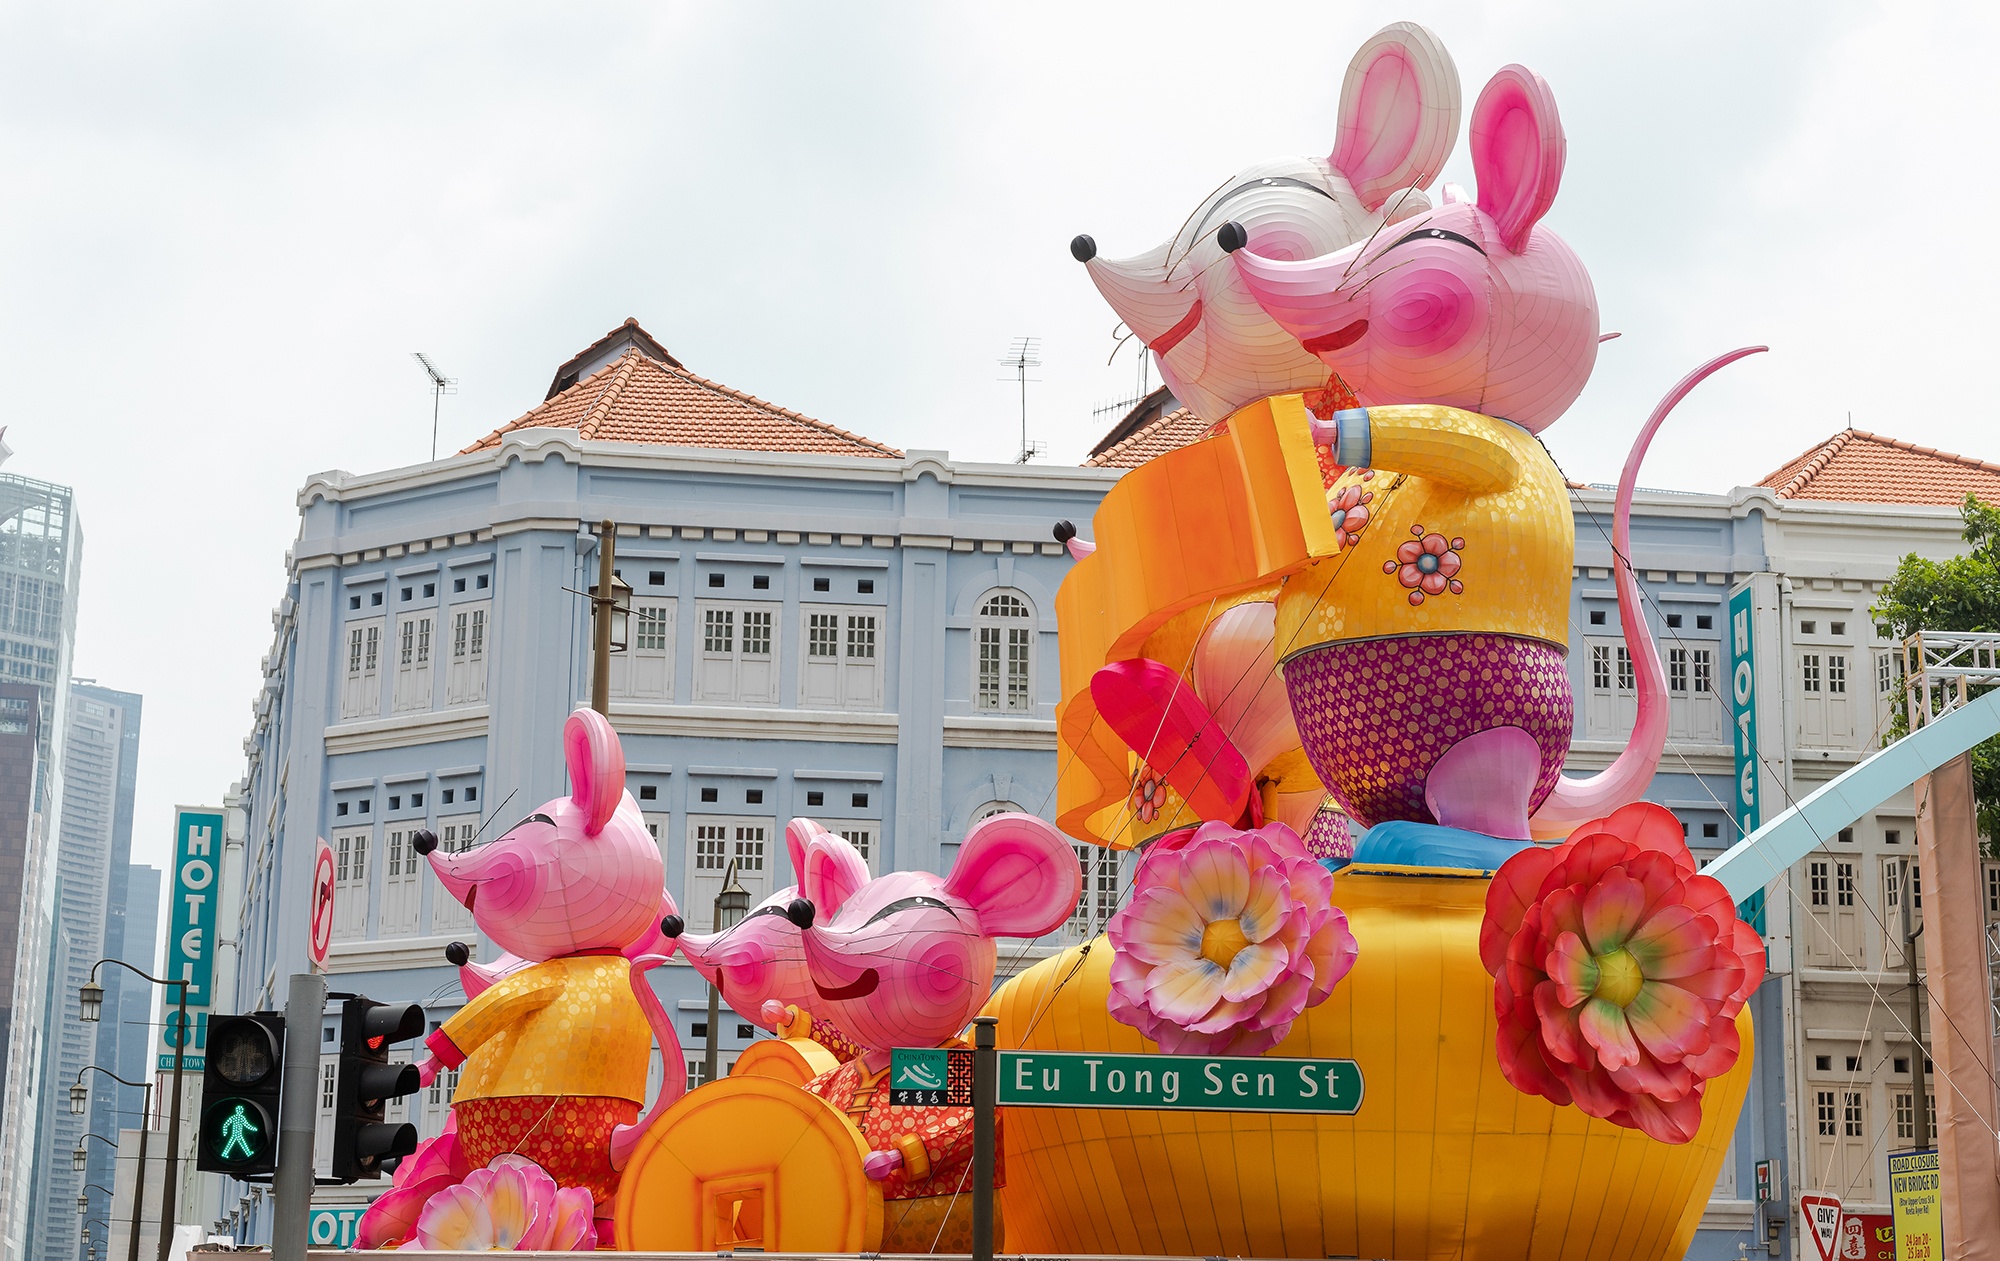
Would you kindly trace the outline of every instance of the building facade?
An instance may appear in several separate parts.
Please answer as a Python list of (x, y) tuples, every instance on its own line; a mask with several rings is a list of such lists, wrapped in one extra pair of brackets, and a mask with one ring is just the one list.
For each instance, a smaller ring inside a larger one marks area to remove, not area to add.
[[(101, 957), (126, 957), (127, 925), (144, 931), (132, 934), (133, 965), (151, 973), (156, 910), (144, 907), (135, 926), (128, 899), (133, 883), (129, 862), (142, 698), (77, 680), (70, 685), (68, 728), (64, 740), (64, 801), (56, 857), (60, 878), (56, 912), (62, 943), (54, 959), (54, 1008), (49, 1012), (42, 1096), (40, 1158), (36, 1163), (33, 1201), (38, 1205), (32, 1254), (43, 1261), (78, 1261), (83, 1255), (74, 1203), (86, 1184), (111, 1185), (91, 1172), (111, 1174), (111, 1148), (83, 1138), (88, 1131), (115, 1142), (114, 1114), (127, 1104), (136, 1115), (143, 1092), (94, 1074), (91, 1111), (82, 1117), (70, 1112), (66, 1090), (87, 1065), (97, 1064), (138, 1082), (145, 1079), (144, 1049), (149, 1031), (143, 1019), (128, 1028), (121, 1011), (128, 977), (120, 968), (105, 969), (105, 1017), (95, 1027), (81, 1022), (75, 996)], [(112, 1208), (107, 1194), (91, 1191), (93, 1216), (103, 1216)], [(86, 1170), (77, 1172), (68, 1154), (81, 1145), (90, 1148)], [(127, 1041), (141, 1048), (137, 1056), (121, 1054)]]
[[(24, 701), (36, 710), (28, 800), (0, 805), (9, 832), (0, 838), (0, 1004), (0, 1115), (0, 1261), (18, 1261), (28, 1253), (32, 1172), (38, 1147), (49, 1023), (46, 1017), (55, 978), (57, 866), (49, 840), (59, 836), (62, 799), (61, 740), (66, 724), (82, 538), (71, 489), (11, 474), (0, 474), (0, 679), (8, 685), (6, 725), (19, 723)], [(1, 791), (18, 792), (19, 774), (5, 776)]]
[[(444, 895), (411, 844), (427, 828), (450, 850), (499, 833), (566, 788), (559, 737), (564, 718), (592, 694), (588, 589), (596, 578), (599, 521), (613, 521), (618, 575), (633, 588), (626, 650), (612, 658), (610, 719), (624, 741), (628, 786), (659, 843), (670, 890), (691, 925), (706, 926), (730, 863), (754, 899), (794, 882), (781, 836), (787, 819), (809, 815), (850, 837), (874, 868), (947, 869), (969, 824), (1000, 809), (1053, 813), (1056, 588), (1072, 562), (1050, 533), (1056, 519), (1088, 520), (1116, 473), (1093, 469), (962, 464), (939, 452), (901, 452), (693, 376), (630, 324), (565, 365), (544, 404), (455, 457), (412, 469), (313, 476), (299, 495), (301, 519), (236, 800), (246, 818), (233, 990), (217, 1003), (239, 1011), (282, 1005), (288, 974), (304, 969), (309, 872), (319, 836), (336, 852), (335, 934), (329, 966), (335, 988), (424, 1003), (439, 1021), (464, 1000), (444, 946), (479, 938), (470, 916)], [(653, 973), (698, 1080), (707, 1030), (705, 987), (678, 962)], [(230, 1183), (217, 1206), (249, 1240), (268, 1237), (264, 1201)], [(400, 1110), (434, 1134), (449, 1100), (450, 1074)], [(726, 1008), (717, 1034), (725, 1067), (758, 1032)], [(1056, 947), (1055, 940), (1003, 952), (1016, 968)], [(1110, 889), (1117, 866), (1090, 853), (1094, 873)], [(365, 1199), (382, 1188), (365, 1184), (321, 1201)], [(1088, 909), (1060, 937), (1097, 931)]]

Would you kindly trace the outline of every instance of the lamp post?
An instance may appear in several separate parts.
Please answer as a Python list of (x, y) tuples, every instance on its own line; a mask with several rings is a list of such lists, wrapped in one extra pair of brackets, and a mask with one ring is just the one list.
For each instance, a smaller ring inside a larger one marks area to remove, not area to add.
[(137, 1261), (139, 1236), (142, 1219), (145, 1163), (150, 1122), (153, 1082), (132, 1082), (100, 1066), (90, 1065), (79, 1070), (77, 1080), (70, 1089), (72, 1113), (82, 1114), (89, 1094), (83, 1084), (83, 1075), (90, 1071), (97, 1071), (125, 1085), (142, 1088), (145, 1092), (139, 1129), (138, 1161), (134, 1176), (133, 1206), (127, 1261)]
[[(95, 1024), (101, 1017), (103, 989), (96, 981), (97, 969), (109, 962), (154, 985), (178, 987), (178, 1019), (175, 1028), (173, 1074), (166, 1153), (164, 1158), (163, 1197), (157, 1256), (157, 1261), (169, 1261), (177, 1201), (176, 1177), (183, 1091), (183, 1073), (186, 1043), (191, 1035), (187, 1020), (187, 1000), (188, 980), (156, 978), (120, 960), (106, 958), (93, 965), (89, 978), (79, 992), (81, 1019)], [(141, 1126), (142, 1145), (137, 1187), (143, 1184), (145, 1127)], [(135, 1230), (131, 1261), (136, 1261), (136, 1241), (137, 1219), (135, 1215)], [(135, 1194), (135, 1213), (139, 1196)]]
[[(726, 871), (724, 885), (715, 899), (713, 907), (713, 931), (719, 934), (737, 925), (748, 911), (750, 902), (749, 893), (737, 881), (737, 861), (732, 859)], [(709, 987), (707, 1035), (704, 1062), (704, 1083), (716, 1080), (718, 1075), (718, 1057), (719, 989), (712, 982)]]
[(607, 518), (599, 526), (599, 576), (588, 592), (592, 607), (593, 635), (592, 707), (608, 719), (610, 655), (625, 650), (632, 588), (614, 573), (616, 524)]
[[(89, 1209), (89, 1198), (87, 1194), (80, 1194), (77, 1201), (78, 1207), (78, 1213), (80, 1217), (87, 1216)], [(86, 1192), (93, 1189), (102, 1192), (108, 1196), (115, 1195), (111, 1190), (94, 1183), (86, 1183), (82, 1189)]]
[(75, 1171), (82, 1172), (86, 1170), (88, 1165), (88, 1152), (83, 1140), (93, 1138), (102, 1143), (113, 1148), (115, 1153), (118, 1144), (92, 1131), (86, 1131), (79, 1140), (79, 1146), (73, 1151), (73, 1167)]

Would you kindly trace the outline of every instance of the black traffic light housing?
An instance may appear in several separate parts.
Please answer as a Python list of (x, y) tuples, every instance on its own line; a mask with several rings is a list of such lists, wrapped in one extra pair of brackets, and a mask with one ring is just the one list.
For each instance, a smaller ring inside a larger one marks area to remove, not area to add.
[(412, 1063), (390, 1064), (388, 1046), (422, 1036), (426, 1030), (425, 1010), (420, 1004), (391, 1004), (353, 996), (343, 1002), (332, 1151), (332, 1177), (343, 1183), (379, 1178), (384, 1168), (415, 1150), (419, 1138), (414, 1125), (385, 1123), (385, 1101), (415, 1093), (420, 1089), (419, 1071)]
[(269, 1174), (276, 1169), (285, 1029), (284, 1017), (272, 1011), (242, 1015), (213, 1015), (209, 1017), (197, 1150), (197, 1169), (240, 1177)]

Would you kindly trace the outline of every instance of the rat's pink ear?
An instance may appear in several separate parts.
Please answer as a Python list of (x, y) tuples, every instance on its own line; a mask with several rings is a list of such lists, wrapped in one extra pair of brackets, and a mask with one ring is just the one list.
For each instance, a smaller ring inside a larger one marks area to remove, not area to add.
[(592, 836), (599, 834), (618, 808), (624, 792), (625, 764), (620, 741), (606, 719), (594, 709), (578, 708), (567, 720), (564, 730), (564, 752), (572, 787), (572, 800), (586, 815), (585, 833)]
[(1508, 251), (1521, 254), (1535, 223), (1547, 212), (1556, 196), (1566, 158), (1566, 141), (1552, 92), (1540, 76), (1520, 65), (1508, 65), (1496, 73), (1474, 105), (1468, 137), (1477, 185), (1477, 206), (1495, 220)]
[(1074, 911), (1081, 893), (1082, 877), (1076, 854), (1067, 838), (1041, 818), (1021, 813), (1002, 813), (980, 821), (968, 833), (944, 885), (945, 891), (972, 904), (979, 917), (981, 931), (988, 936), (1036, 938), (1062, 925)]
[(815, 826), (814, 833), (806, 842), (803, 867), (798, 870), (801, 894), (821, 912), (830, 917), (871, 878), (866, 863), (854, 845), (837, 834)]
[(1407, 187), (1428, 187), (1440, 171), (1456, 139), (1461, 103), (1460, 83), (1455, 65), (1441, 42), (1430, 31), (1414, 23), (1397, 22), (1379, 31), (1356, 53), (1348, 68), (1341, 92), (1337, 138), (1329, 163), (1346, 177), (1365, 206), (1377, 210), (1391, 193)]
[(803, 884), (808, 844), (812, 837), (823, 830), (814, 820), (802, 817), (795, 817), (787, 825), (784, 833), (790, 868), (795, 883)]

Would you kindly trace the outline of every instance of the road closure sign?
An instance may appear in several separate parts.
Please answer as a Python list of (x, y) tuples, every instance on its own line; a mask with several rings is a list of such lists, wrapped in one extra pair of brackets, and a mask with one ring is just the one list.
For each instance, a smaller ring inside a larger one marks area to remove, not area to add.
[(1365, 1086), (1359, 1065), (1353, 1060), (1110, 1054), (1004, 1050), (999, 1053), (998, 1103), (1009, 1106), (1302, 1113), (1353, 1115), (1360, 1109)]
[(1931, 1149), (1889, 1154), (1889, 1167), (1895, 1247), (1898, 1261), (1943, 1261), (1939, 1153)]

